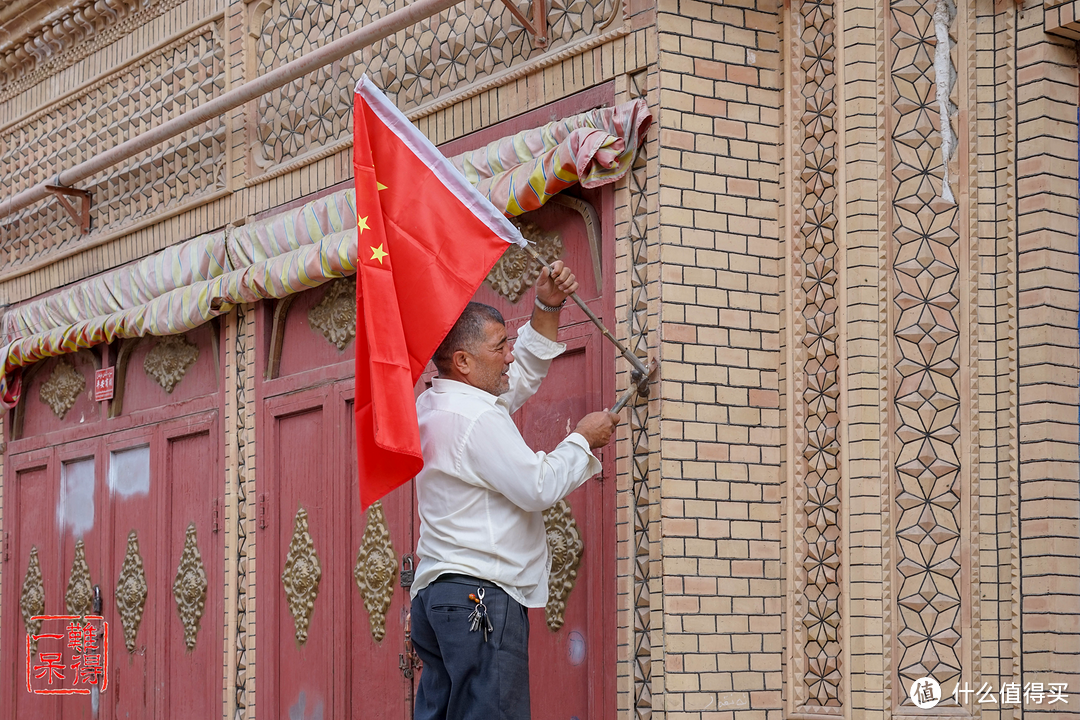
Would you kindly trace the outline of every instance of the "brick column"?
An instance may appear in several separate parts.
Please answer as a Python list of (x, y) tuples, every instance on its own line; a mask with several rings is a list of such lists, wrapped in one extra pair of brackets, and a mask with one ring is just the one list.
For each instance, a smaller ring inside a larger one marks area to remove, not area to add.
[(667, 717), (698, 718), (727, 710), (748, 718), (781, 717), (782, 600), (780, 576), (780, 451), (782, 439), (779, 402), (780, 292), (781, 263), (778, 230), (780, 92), (779, 9), (774, 2), (735, 1), (721, 4), (669, 0), (658, 4), (660, 91), (660, 210), (662, 403), (660, 433), (665, 665), (664, 702)]

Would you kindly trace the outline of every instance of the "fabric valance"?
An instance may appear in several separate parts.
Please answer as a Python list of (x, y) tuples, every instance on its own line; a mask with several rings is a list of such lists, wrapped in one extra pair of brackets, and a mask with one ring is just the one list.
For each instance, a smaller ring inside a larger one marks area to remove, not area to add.
[[(231, 309), (234, 305), (290, 295), (354, 273), (357, 259), (354, 190), (348, 189), (320, 198), (295, 209), (259, 221), (196, 237), (128, 266), (80, 282), (47, 297), (9, 310), (0, 317), (0, 408), (13, 408), (21, 393), (21, 369), (38, 361), (124, 338), (184, 333)], [(529, 130), (450, 159), (463, 175), (509, 217), (538, 208), (553, 195), (575, 183), (591, 187), (615, 181), (627, 171), (652, 119), (643, 100), (637, 100), (617, 107), (595, 110)]]

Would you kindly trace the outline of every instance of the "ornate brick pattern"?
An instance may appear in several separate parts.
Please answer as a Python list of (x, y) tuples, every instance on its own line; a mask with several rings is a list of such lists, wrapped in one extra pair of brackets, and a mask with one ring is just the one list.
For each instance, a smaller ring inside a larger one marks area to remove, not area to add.
[[(10, 195), (19, 192), (172, 117), (200, 105), (223, 92), (225, 80), (223, 48), (216, 23), (207, 25), (135, 64), (93, 84), (68, 99), (32, 115), (7, 130), (0, 139), (0, 180)], [(224, 187), (225, 120), (216, 119), (136, 156), (81, 185), (93, 194), (92, 235), (116, 230)], [(0, 249), (0, 266), (11, 268), (83, 239), (71, 218), (53, 201), (33, 205), (3, 220), (3, 245)]]
[(234, 410), (236, 421), (235, 451), (237, 507), (236, 540), (236, 620), (232, 632), (236, 661), (232, 683), (236, 719), (248, 717), (248, 687), (249, 665), (253, 664), (247, 653), (255, 629), (250, 628), (247, 615), (248, 591), (254, 580), (249, 576), (248, 564), (253, 562), (253, 536), (249, 541), (250, 486), (254, 480), (254, 474), (249, 466), (252, 450), (248, 445), (255, 418), (249, 414), (249, 369), (254, 367), (254, 352), (250, 337), (252, 328), (248, 316), (250, 311), (244, 306), (237, 306), (235, 319), (236, 334), (233, 352), (235, 365)]
[[(892, 231), (891, 242), (894, 355), (892, 400), (896, 421), (895, 485), (893, 489), (897, 616), (894, 629), (898, 649), (894, 660), (900, 688), (908, 688), (915, 679), (929, 675), (947, 688), (962, 680), (962, 609), (967, 593), (962, 583), (961, 522), (967, 527), (969, 520), (961, 515), (961, 426), (960, 325), (964, 320), (960, 305), (960, 212), (947, 186), (947, 137), (957, 137), (950, 125), (955, 69), (948, 53), (954, 43), (954, 8), (949, 0), (939, 0), (938, 4), (901, 0), (891, 3), (891, 54)], [(943, 56), (938, 44), (944, 33), (950, 43)], [(941, 705), (956, 704), (949, 697)]]
[(802, 681), (797, 690), (796, 705), (814, 707), (840, 707), (841, 703), (840, 523), (839, 367), (837, 314), (837, 231), (835, 171), (837, 146), (834, 59), (835, 24), (833, 2), (808, 0), (793, 7), (800, 34), (792, 43), (793, 80), (796, 88), (792, 144), (793, 180), (793, 319), (796, 342), (793, 409), (796, 444), (794, 497), (796, 613), (794, 663)]
[[(360, 56), (350, 56), (258, 99), (252, 157), (257, 168), (266, 169), (349, 136), (354, 84), (366, 71), (401, 110), (407, 110), (547, 52), (533, 47), (530, 37), (500, 2), (469, 8), (461, 4), (417, 25), (412, 32), (403, 31), (363, 50)], [(259, 76), (329, 41), (345, 35), (396, 9), (402, 3), (382, 0), (357, 6), (344, 0), (269, 0), (259, 6), (264, 15), (253, 18), (253, 26), (262, 28), (254, 49)], [(619, 12), (616, 0), (551, 0), (548, 13), (549, 49), (556, 50), (568, 43), (603, 30)]]
[[(650, 573), (651, 551), (649, 534), (651, 507), (649, 480), (650, 452), (648, 431), (649, 403), (639, 398), (631, 408), (631, 469), (633, 516), (633, 543), (632, 547), (633, 577), (633, 637), (632, 646), (633, 668), (633, 713), (638, 720), (650, 720), (653, 711), (652, 672)], [(630, 332), (628, 347), (638, 356), (647, 360), (648, 348), (648, 229), (647, 158), (646, 145), (637, 155), (629, 175), (630, 197), (630, 301), (627, 309)], [(630, 76), (630, 95), (635, 98), (646, 97), (648, 76), (645, 71)]]

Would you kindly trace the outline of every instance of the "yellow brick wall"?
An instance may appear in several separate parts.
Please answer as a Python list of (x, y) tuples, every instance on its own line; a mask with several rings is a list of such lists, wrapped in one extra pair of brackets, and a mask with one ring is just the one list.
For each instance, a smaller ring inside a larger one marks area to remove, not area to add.
[(742, 718), (780, 717), (782, 649), (780, 551), (780, 453), (783, 435), (779, 405), (779, 380), (781, 247), (778, 234), (781, 101), (778, 7), (769, 3), (735, 2), (720, 4), (675, 0), (658, 3), (660, 134), (661, 409), (659, 442), (664, 625), (664, 709), (667, 718), (723, 717), (714, 713), (736, 711)]

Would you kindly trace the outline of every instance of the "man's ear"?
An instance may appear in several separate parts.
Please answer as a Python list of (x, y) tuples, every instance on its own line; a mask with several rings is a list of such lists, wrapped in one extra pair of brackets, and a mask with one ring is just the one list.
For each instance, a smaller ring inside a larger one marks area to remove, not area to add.
[(471, 364), (469, 358), (468, 353), (463, 350), (456, 350), (452, 356), (452, 364), (456, 372), (463, 376), (469, 375), (471, 371)]

